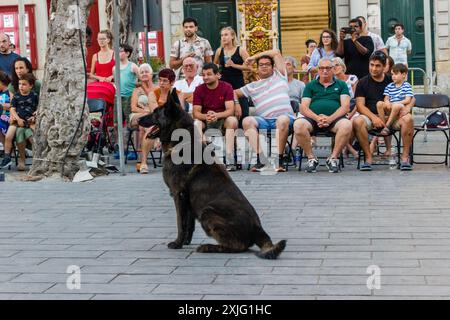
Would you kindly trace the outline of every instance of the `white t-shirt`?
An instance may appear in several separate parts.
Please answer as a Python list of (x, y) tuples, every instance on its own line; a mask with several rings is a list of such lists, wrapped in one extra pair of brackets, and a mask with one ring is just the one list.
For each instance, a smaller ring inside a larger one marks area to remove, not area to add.
[[(203, 84), (203, 79), (200, 75), (196, 75), (190, 85), (187, 83), (186, 79), (182, 79), (175, 82), (174, 85), (175, 88), (183, 93), (188, 93), (186, 94), (192, 93), (195, 91), (196, 87), (197, 87), (202, 84)], [(189, 113), (192, 113), (193, 106), (192, 103), (189, 103)]]
[(368, 32), (368, 34), (372, 39), (374, 43), (374, 51), (376, 51), (381, 50), (386, 48), (386, 47), (383, 40), (380, 35), (370, 32)]

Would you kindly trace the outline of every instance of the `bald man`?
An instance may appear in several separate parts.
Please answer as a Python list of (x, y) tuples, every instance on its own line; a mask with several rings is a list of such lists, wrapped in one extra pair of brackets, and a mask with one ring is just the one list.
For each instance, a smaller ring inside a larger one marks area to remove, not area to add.
[(11, 77), (12, 67), (15, 60), (20, 57), (19, 55), (11, 51), (10, 45), (11, 45), (10, 39), (8, 35), (2, 32), (0, 32), (0, 71), (7, 73), (9, 77)]

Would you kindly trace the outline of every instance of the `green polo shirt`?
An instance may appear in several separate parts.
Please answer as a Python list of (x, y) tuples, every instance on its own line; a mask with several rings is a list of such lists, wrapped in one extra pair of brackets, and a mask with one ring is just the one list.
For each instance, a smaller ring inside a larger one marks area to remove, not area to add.
[(340, 99), (342, 95), (346, 95), (350, 96), (349, 91), (347, 84), (343, 81), (338, 79), (334, 79), (334, 83), (326, 88), (317, 79), (308, 83), (305, 87), (302, 98), (311, 98), (310, 110), (317, 114), (317, 115), (321, 114), (329, 116), (335, 113), (337, 109), (341, 108), (341, 103)]

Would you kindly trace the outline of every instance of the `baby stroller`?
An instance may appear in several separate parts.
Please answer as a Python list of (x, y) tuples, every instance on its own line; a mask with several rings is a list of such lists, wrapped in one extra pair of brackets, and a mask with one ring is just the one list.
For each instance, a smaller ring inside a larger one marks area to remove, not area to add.
[(96, 113), (100, 113), (100, 117), (92, 117), (91, 122), (91, 131), (88, 137), (88, 142), (86, 146), (87, 151), (92, 151), (95, 153), (103, 154), (104, 147), (107, 147), (109, 153), (114, 152), (114, 144), (111, 138), (111, 135), (108, 128), (113, 127), (114, 125), (114, 106), (115, 88), (111, 83), (99, 82), (88, 84), (87, 90), (88, 104), (90, 114)]

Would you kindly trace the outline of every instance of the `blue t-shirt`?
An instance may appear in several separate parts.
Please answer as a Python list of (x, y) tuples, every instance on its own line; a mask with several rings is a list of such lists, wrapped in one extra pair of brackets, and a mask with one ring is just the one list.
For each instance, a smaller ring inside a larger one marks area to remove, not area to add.
[(21, 57), (19, 55), (15, 53), (3, 54), (0, 53), (0, 71), (2, 71), (8, 74), (9, 77), (11, 77), (11, 73), (13, 64), (16, 59)]

